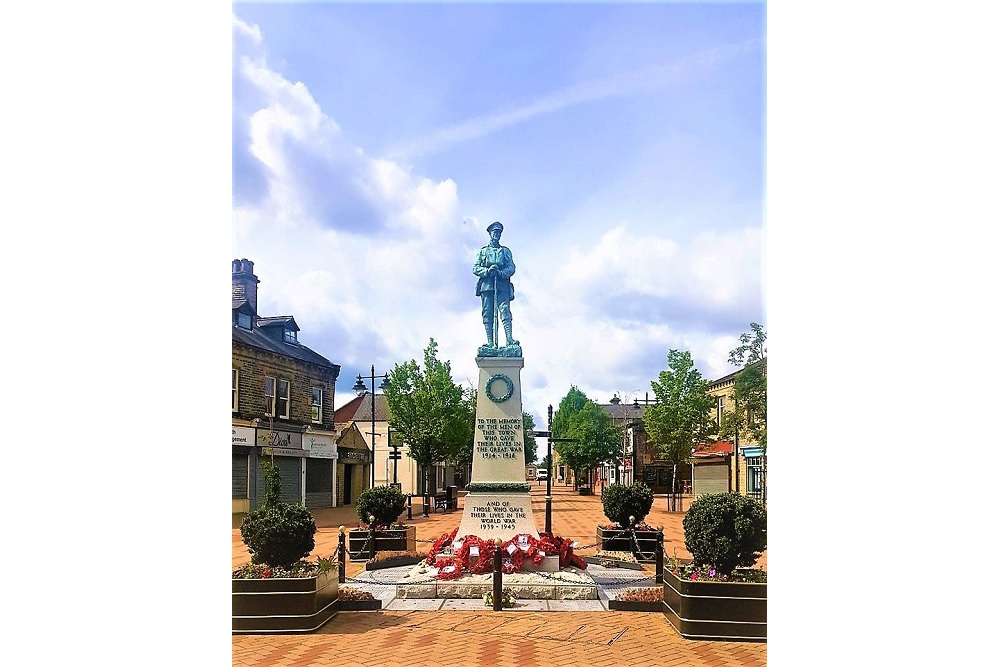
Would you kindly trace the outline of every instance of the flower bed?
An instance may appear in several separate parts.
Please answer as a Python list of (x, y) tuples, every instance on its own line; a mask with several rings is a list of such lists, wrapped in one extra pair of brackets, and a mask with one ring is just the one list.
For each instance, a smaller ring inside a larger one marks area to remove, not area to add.
[(360, 611), (379, 610), (383, 607), (381, 600), (375, 598), (370, 592), (362, 591), (348, 587), (343, 587), (337, 600), (335, 606), (338, 611)]
[(624, 590), (616, 599), (609, 599), (609, 609), (619, 611), (664, 612), (663, 589), (659, 588), (632, 588)]

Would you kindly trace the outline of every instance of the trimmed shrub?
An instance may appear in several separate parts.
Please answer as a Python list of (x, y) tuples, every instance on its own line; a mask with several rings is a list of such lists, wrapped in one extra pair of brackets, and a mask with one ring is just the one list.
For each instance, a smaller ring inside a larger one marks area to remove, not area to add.
[(751, 498), (734, 493), (720, 493), (700, 496), (691, 505), (683, 521), (686, 548), (692, 555), (693, 566), (708, 565), (728, 576), (735, 568), (753, 566), (766, 548), (766, 511), (761, 503)]
[(244, 519), (240, 528), (241, 535), (251, 556), (251, 563), (289, 569), (292, 564), (308, 556), (315, 546), (315, 535), (317, 528), (312, 515), (304, 506), (284, 503), (273, 503), (249, 512)]
[(356, 505), (357, 513), (362, 523), (369, 524), (369, 516), (374, 515), (374, 524), (387, 526), (396, 521), (406, 507), (406, 497), (397, 487), (388, 485), (366, 489), (359, 494)]
[(651, 510), (654, 498), (652, 490), (640, 481), (629, 485), (613, 484), (605, 487), (602, 496), (602, 503), (605, 515), (609, 520), (623, 527), (629, 527), (629, 516), (635, 517), (635, 524), (641, 523)]

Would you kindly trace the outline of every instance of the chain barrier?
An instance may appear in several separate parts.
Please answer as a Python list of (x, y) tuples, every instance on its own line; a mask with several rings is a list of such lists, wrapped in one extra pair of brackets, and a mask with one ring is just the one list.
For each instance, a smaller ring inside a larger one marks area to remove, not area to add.
[(656, 553), (655, 549), (647, 554), (647, 553), (640, 550), (636, 536), (633, 529), (630, 533), (635, 552), (638, 556), (646, 560), (655, 559), (655, 555)]

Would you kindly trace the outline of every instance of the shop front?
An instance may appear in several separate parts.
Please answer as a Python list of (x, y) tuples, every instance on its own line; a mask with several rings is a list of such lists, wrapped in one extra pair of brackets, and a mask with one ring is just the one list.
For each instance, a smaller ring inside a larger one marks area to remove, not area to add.
[(256, 478), (250, 482), (253, 493), (251, 500), (252, 508), (256, 509), (263, 500), (265, 489), (264, 473), (261, 467), (263, 460), (273, 460), (279, 471), (281, 487), (280, 501), (300, 505), (305, 502), (305, 463), (308, 453), (303, 447), (303, 434), (298, 432), (279, 430), (258, 429), (256, 437)]
[(327, 508), (336, 506), (335, 499), (336, 488), (335, 483), (335, 473), (338, 456), (336, 444), (333, 435), (306, 433), (304, 437), (304, 447), (308, 455), (305, 461), (306, 468), (305, 485), (305, 503), (307, 508), (312, 509)]
[(255, 440), (255, 429), (251, 427), (233, 425), (232, 433), (232, 514), (247, 513), (250, 509), (250, 462), (253, 455), (253, 447)]

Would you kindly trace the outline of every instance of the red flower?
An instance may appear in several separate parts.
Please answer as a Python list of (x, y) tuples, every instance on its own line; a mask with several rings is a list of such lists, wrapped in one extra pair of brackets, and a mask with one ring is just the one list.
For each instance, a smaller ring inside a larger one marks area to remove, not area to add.
[(272, 575), (272, 569), (270, 568), (265, 568), (261, 573), (261, 577), (264, 578), (270, 578)]

